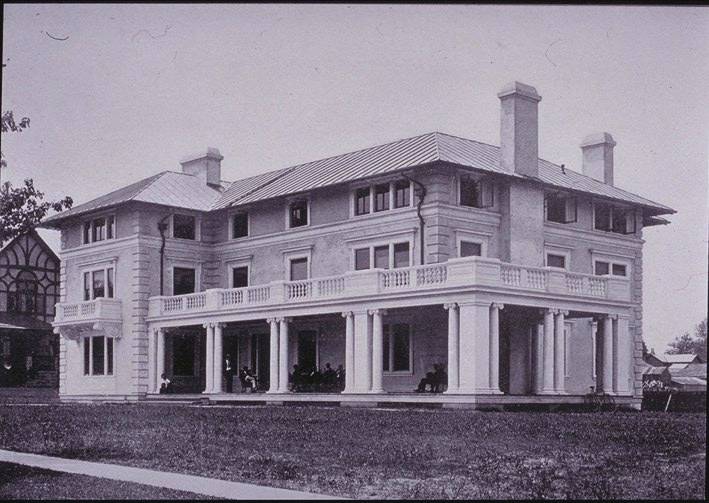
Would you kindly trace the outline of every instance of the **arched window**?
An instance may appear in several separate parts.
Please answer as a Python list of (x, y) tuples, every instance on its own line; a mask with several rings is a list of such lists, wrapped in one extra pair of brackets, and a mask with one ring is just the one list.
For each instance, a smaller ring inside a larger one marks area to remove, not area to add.
[(11, 285), (8, 297), (8, 311), (19, 313), (33, 313), (37, 311), (38, 307), (38, 282), (33, 272), (26, 270), (22, 270)]

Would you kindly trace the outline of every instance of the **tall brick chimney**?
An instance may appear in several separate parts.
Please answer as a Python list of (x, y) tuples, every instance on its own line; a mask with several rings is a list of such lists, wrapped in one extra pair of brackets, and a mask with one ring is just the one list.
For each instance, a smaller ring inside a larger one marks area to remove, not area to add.
[(501, 104), (501, 132), (500, 136), (501, 158), (501, 167), (508, 172), (534, 177), (538, 176), (538, 104), (541, 98), (534, 87), (515, 81), (506, 85), (498, 94)]
[(184, 158), (180, 162), (183, 173), (196, 176), (202, 180), (205, 184), (216, 186), (220, 185), (221, 175), (221, 163), (223, 157), (217, 148), (209, 147), (205, 152), (201, 152)]
[(581, 143), (582, 155), (582, 170), (583, 174), (609, 185), (613, 185), (614, 181), (614, 162), (613, 149), (616, 143), (610, 133), (605, 132), (588, 135)]

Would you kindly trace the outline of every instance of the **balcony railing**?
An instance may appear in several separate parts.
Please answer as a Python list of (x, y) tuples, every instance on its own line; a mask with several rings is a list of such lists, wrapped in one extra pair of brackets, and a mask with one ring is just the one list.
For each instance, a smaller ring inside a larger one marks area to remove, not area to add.
[(122, 321), (121, 308), (122, 304), (120, 299), (104, 298), (99, 298), (95, 300), (72, 303), (60, 303), (56, 304), (56, 313), (54, 325), (59, 325), (79, 323), (86, 323), (100, 321), (113, 321), (118, 322)]
[(494, 287), (533, 292), (544, 292), (575, 297), (625, 301), (630, 301), (630, 283), (628, 279), (609, 276), (596, 276), (569, 272), (561, 269), (546, 267), (530, 267), (504, 263), (497, 259), (477, 257), (456, 258), (442, 263), (385, 270), (377, 269), (349, 272), (344, 275), (295, 281), (278, 281), (263, 285), (229, 289), (211, 289), (204, 292), (183, 295), (154, 297), (150, 298), (149, 317), (167, 316), (185, 313), (238, 310), (267, 305), (295, 304), (312, 301), (382, 295), (404, 292), (434, 291), (446, 288), (458, 288), (468, 286)]

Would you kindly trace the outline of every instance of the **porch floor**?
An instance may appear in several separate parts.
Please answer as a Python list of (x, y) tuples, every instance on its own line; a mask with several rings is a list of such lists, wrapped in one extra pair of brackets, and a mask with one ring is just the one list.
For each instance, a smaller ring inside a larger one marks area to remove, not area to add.
[[(487, 395), (395, 392), (383, 393), (285, 393), (261, 393), (185, 394), (149, 394), (141, 401), (154, 403), (185, 402), (215, 405), (289, 405), (375, 407), (418, 407), (487, 409), (500, 410), (529, 409), (555, 409), (559, 407), (577, 408), (584, 405), (584, 395)], [(630, 396), (615, 396), (615, 403), (622, 408), (639, 408), (641, 399)]]

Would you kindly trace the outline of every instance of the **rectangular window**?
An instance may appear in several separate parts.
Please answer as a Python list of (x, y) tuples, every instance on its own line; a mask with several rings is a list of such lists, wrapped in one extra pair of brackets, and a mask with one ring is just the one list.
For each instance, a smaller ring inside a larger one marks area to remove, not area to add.
[(611, 206), (607, 204), (595, 203), (594, 206), (594, 228), (598, 230), (611, 231)]
[(299, 258), (297, 259), (290, 259), (290, 281), (296, 281), (308, 279), (308, 258)]
[(92, 222), (88, 221), (84, 223), (83, 234), (83, 244), (87, 244), (91, 242), (91, 223)]
[(595, 264), (595, 275), (608, 275), (610, 272), (610, 265), (608, 262), (600, 261), (596, 261)]
[(107, 337), (106, 340), (106, 375), (113, 375), (113, 338)]
[(92, 271), (92, 297), (93, 299), (105, 297), (105, 270)]
[(90, 353), (91, 349), (90, 338), (83, 338), (84, 352), (84, 375), (91, 375), (90, 360)]
[(195, 292), (196, 282), (196, 270), (193, 268), (173, 267), (173, 295), (179, 295), (193, 293)]
[(368, 248), (355, 249), (355, 270), (365, 270), (370, 268), (370, 249)]
[(461, 241), (460, 244), (460, 257), (477, 256), (482, 256), (482, 244), (477, 242)]
[(297, 227), (304, 226), (308, 225), (308, 205), (306, 200), (300, 200), (294, 202), (290, 204), (289, 211), (289, 222), (291, 228)]
[(241, 267), (234, 267), (232, 270), (232, 287), (237, 288), (248, 287), (248, 266), (243, 266)]
[(459, 199), (460, 205), (465, 206), (479, 208), (487, 208), (494, 206), (494, 186), (492, 182), (487, 179), (477, 180), (464, 175), (460, 177), (459, 190)]
[(83, 298), (85, 302), (91, 300), (91, 273), (87, 272), (85, 272), (83, 276), (84, 280), (84, 294)]
[(114, 218), (113, 216), (109, 216), (106, 220), (106, 238), (109, 239), (113, 239), (114, 237)]
[(409, 242), (401, 243), (394, 244), (394, 268), (404, 267), (408, 267), (410, 265), (409, 254)]
[(368, 187), (357, 189), (355, 199), (355, 214), (358, 215), (368, 214), (370, 211), (370, 188)]
[(386, 372), (411, 372), (411, 349), (410, 328), (408, 324), (385, 324), (383, 328), (383, 370)]
[(550, 252), (547, 256), (547, 266), (550, 267), (561, 268), (566, 269), (566, 257), (563, 255), (551, 254)]
[(175, 334), (173, 337), (173, 375), (178, 376), (194, 376), (195, 341), (195, 337), (191, 334)]
[(389, 245), (379, 246), (374, 248), (374, 267), (382, 269), (389, 269)]
[(114, 297), (114, 277), (113, 268), (108, 268), (107, 271), (107, 297), (112, 298)]
[(93, 219), (92, 230), (92, 241), (94, 242), (101, 241), (105, 239), (105, 230), (106, 224), (104, 218)]
[(235, 214), (232, 219), (232, 238), (236, 239), (237, 238), (244, 237), (248, 236), (248, 213), (244, 212)]
[(395, 208), (398, 208), (410, 206), (410, 182), (406, 180), (397, 181), (394, 186), (395, 196), (395, 200), (394, 202)]
[(626, 276), (627, 274), (627, 269), (626, 265), (622, 264), (615, 264), (615, 262), (612, 266), (612, 274), (616, 276)]
[(390, 186), (387, 182), (387, 184), (382, 184), (374, 186), (375, 196), (375, 212), (383, 211), (389, 209), (390, 190)]
[(545, 196), (546, 220), (548, 221), (565, 224), (575, 222), (577, 221), (577, 201), (575, 197), (566, 197), (559, 194), (549, 194)]
[(193, 215), (173, 214), (173, 237), (182, 239), (195, 240), (196, 238), (196, 219)]
[(92, 352), (92, 375), (103, 375), (105, 362), (104, 342), (105, 338), (102, 336), (91, 336)]

